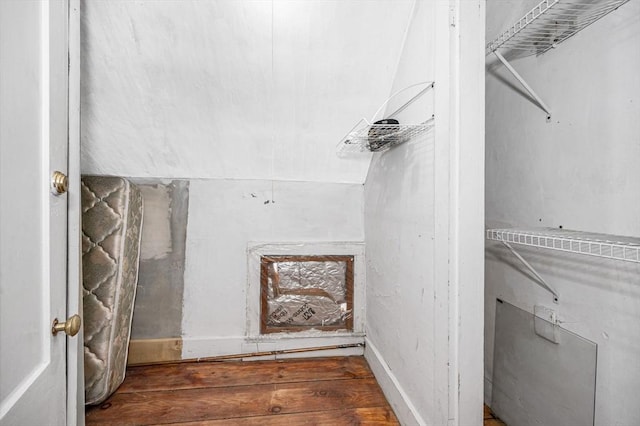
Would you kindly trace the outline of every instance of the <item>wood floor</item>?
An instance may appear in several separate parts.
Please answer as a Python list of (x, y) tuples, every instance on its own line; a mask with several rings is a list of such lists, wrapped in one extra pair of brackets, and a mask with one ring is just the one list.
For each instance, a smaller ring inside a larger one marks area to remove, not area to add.
[(485, 404), (484, 407), (483, 426), (506, 426), (506, 424), (496, 417), (489, 407)]
[(389, 425), (399, 424), (366, 362), (363, 357), (334, 357), (326, 358), (273, 361), (190, 363), (128, 368), (124, 384), (103, 405), (87, 408), (86, 425), (153, 425), (157, 424), (220, 425), (352, 425), (356, 424)]
[[(87, 407), (86, 425), (150, 425), (167, 424), (197, 426), (232, 425), (395, 425), (399, 424), (364, 358), (360, 357), (330, 357), (326, 358), (247, 362), (211, 362), (132, 367), (128, 368), (125, 381), (115, 394), (99, 406)], [(486, 405), (484, 411), (484, 426), (506, 426), (494, 416)]]

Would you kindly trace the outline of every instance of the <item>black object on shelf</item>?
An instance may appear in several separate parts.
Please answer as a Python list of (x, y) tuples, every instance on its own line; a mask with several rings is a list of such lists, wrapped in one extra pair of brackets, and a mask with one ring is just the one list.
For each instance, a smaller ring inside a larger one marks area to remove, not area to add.
[(380, 150), (389, 144), (393, 145), (397, 142), (399, 127), (399, 121), (395, 119), (384, 119), (374, 122), (370, 128), (368, 134), (368, 146), (369, 150), (375, 152)]

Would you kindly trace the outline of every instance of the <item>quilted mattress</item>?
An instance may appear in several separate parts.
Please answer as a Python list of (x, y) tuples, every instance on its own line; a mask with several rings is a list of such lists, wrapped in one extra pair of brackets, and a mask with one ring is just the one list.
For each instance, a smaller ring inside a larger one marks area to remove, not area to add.
[(105, 400), (124, 380), (136, 288), (137, 284), (143, 205), (140, 191), (128, 181), (119, 177), (83, 176), (81, 185), (82, 199), (82, 240), (84, 344), (85, 404), (97, 404)]

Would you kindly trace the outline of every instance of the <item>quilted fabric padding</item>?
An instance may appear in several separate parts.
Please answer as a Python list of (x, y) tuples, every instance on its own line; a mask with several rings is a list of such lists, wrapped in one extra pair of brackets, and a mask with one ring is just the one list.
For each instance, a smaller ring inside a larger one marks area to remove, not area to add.
[(97, 404), (108, 398), (124, 380), (133, 311), (137, 282), (143, 207), (141, 192), (127, 180), (117, 177), (83, 176), (81, 185), (82, 219), (82, 239), (84, 346), (85, 400), (87, 404)]

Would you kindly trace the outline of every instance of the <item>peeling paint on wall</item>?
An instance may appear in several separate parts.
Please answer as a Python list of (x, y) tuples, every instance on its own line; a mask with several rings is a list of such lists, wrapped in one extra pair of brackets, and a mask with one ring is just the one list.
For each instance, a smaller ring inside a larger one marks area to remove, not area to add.
[(183, 180), (164, 181), (147, 179), (141, 180), (132, 180), (140, 188), (144, 202), (144, 218), (141, 248), (140, 269), (132, 329), (132, 339), (140, 339), (181, 337), (181, 330), (184, 282), (185, 249), (188, 213), (189, 181)]
[(140, 190), (145, 201), (145, 208), (144, 225), (142, 233), (141, 248), (141, 261), (162, 259), (167, 257), (172, 252), (171, 227), (171, 195), (172, 189), (168, 186), (159, 184), (155, 185), (140, 185)]

